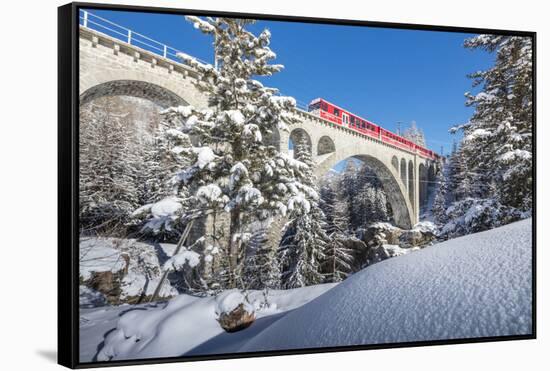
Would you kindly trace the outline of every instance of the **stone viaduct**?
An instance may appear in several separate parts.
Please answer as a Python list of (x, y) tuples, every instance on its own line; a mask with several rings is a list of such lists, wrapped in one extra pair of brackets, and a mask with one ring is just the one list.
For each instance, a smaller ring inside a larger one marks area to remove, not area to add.
[[(280, 132), (274, 140), (282, 152), (289, 152), (289, 140), (296, 142), (297, 137), (305, 136), (310, 144), (316, 167), (316, 174), (319, 178), (341, 161), (350, 158), (356, 158), (367, 163), (382, 181), (392, 207), (396, 224), (404, 228), (409, 228), (418, 222), (421, 206), (427, 201), (428, 183), (434, 179), (438, 164), (415, 153), (391, 146), (379, 140), (335, 124), (297, 108), (295, 112), (302, 122), (292, 126), (288, 132)], [(207, 107), (207, 97), (197, 91), (192, 82), (197, 76), (193, 69), (172, 59), (81, 25), (79, 39), (79, 85), (80, 103), (84, 104), (102, 96), (124, 95), (138, 97), (152, 101), (162, 107), (190, 104), (199, 107)]]

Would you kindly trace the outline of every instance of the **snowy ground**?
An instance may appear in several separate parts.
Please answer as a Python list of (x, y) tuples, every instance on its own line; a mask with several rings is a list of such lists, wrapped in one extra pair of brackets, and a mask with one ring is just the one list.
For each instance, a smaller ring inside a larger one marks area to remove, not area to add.
[[(81, 361), (91, 361), (96, 353), (98, 360), (177, 356), (196, 354), (216, 354), (228, 352), (271, 350), (464, 338), (526, 334), (531, 332), (532, 285), (531, 278), (531, 218), (493, 230), (459, 238), (425, 248), (413, 254), (404, 255), (372, 265), (338, 285), (322, 285), (294, 290), (272, 292), (270, 300), (272, 306), (259, 311), (258, 320), (248, 329), (232, 334), (225, 333), (216, 322), (216, 304), (214, 298), (196, 298), (183, 295), (157, 306), (126, 306), (102, 309), (81, 310)], [(261, 292), (254, 292), (249, 300), (257, 306), (263, 301)]]
[(264, 306), (265, 299), (263, 291), (250, 291), (249, 300), (256, 309), (257, 320), (249, 329), (231, 334), (225, 333), (216, 320), (216, 311), (219, 306), (214, 297), (200, 298), (182, 294), (166, 303), (127, 305), (80, 310), (80, 352), (81, 362), (88, 362), (96, 359), (105, 360), (112, 357), (116, 359), (141, 358), (190, 354), (236, 352), (243, 343), (278, 319), (285, 313), (303, 305), (332, 288), (337, 284), (324, 284), (291, 290), (269, 290), (268, 295), (269, 306)]

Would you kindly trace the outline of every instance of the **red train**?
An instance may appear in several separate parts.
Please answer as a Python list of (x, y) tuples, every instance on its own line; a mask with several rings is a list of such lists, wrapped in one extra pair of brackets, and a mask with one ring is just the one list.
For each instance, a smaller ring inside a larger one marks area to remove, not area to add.
[(400, 136), (389, 131), (377, 125), (325, 100), (321, 98), (316, 98), (308, 105), (308, 111), (336, 124), (348, 127), (353, 130), (380, 140), (391, 145), (410, 151), (431, 159), (435, 159), (439, 157), (436, 153)]

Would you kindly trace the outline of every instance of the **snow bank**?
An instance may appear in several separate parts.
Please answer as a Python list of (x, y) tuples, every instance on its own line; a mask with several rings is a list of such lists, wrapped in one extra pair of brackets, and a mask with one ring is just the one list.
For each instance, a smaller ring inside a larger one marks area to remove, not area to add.
[(104, 340), (104, 345), (97, 355), (97, 360), (132, 359), (178, 356), (185, 354), (209, 354), (235, 351), (248, 339), (277, 319), (283, 313), (301, 306), (335, 286), (335, 284), (326, 284), (290, 290), (269, 290), (266, 303), (263, 291), (248, 291), (248, 303), (255, 312), (257, 320), (250, 328), (233, 334), (226, 333), (217, 322), (217, 311), (228, 309), (244, 298), (230, 290), (217, 297), (207, 297), (203, 298), (186, 295), (181, 295), (171, 300), (165, 305), (141, 306), (122, 306), (119, 310), (120, 319), (115, 316), (112, 309), (101, 312), (86, 312), (87, 324), (81, 327), (81, 356), (86, 355), (90, 360), (94, 355), (88, 350), (93, 349), (93, 344), (88, 344), (88, 334), (91, 341), (99, 344), (94, 327), (94, 323), (105, 328), (105, 321), (110, 321), (112, 329)]
[(229, 290), (222, 293), (216, 297), (216, 302), (215, 313), (218, 315), (224, 313), (229, 313), (235, 309), (242, 304), (245, 311), (250, 314), (254, 313), (254, 306), (250, 304), (241, 291), (237, 289)]
[(85, 281), (91, 278), (93, 272), (117, 272), (123, 269), (126, 264), (119, 250), (115, 248), (111, 239), (93, 238), (84, 238), (80, 240), (79, 251), (79, 265), (80, 277)]
[(355, 274), (332, 290), (281, 318), (242, 346), (238, 351), (254, 351), (418, 341), (526, 334), (531, 333), (532, 300), (531, 263), (531, 219), (492, 230), (455, 239), (423, 249), (415, 253), (384, 261)]
[[(248, 329), (234, 333), (226, 333), (217, 322), (218, 313), (243, 301), (242, 295), (227, 291), (217, 298), (181, 295), (164, 304), (125, 306), (81, 311), (81, 361), (92, 360), (99, 346), (98, 360), (113, 360), (230, 353), (240, 352), (418, 341), (526, 334), (531, 333), (531, 244), (531, 219), (499, 228), (459, 238), (425, 248), (415, 253), (393, 258), (368, 267), (339, 284), (326, 284), (291, 290), (271, 290), (265, 299), (263, 291), (249, 291), (246, 302), (254, 309), (257, 319)], [(174, 246), (161, 246), (166, 252)]]

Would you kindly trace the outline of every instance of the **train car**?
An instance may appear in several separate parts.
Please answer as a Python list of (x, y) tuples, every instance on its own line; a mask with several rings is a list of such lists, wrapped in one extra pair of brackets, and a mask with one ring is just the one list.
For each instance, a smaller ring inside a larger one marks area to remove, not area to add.
[(429, 150), (417, 145), (416, 147), (417, 153), (418, 153), (423, 156), (426, 157), (433, 159), (436, 159), (437, 157), (433, 151)]
[(336, 124), (348, 127), (354, 130), (373, 137), (379, 138), (380, 127), (373, 123), (344, 109), (321, 98), (317, 98), (310, 102), (308, 107), (308, 111)]
[(381, 128), (381, 140), (384, 142), (403, 149), (413, 152), (415, 151), (416, 144), (413, 142), (385, 129)]
[(380, 140), (383, 142), (408, 151), (416, 153), (424, 157), (435, 159), (440, 157), (432, 151), (422, 147), (407, 139), (383, 128), (373, 123), (321, 98), (316, 98), (309, 103), (308, 107), (308, 111), (322, 118), (339, 125), (347, 127), (353, 130)]

